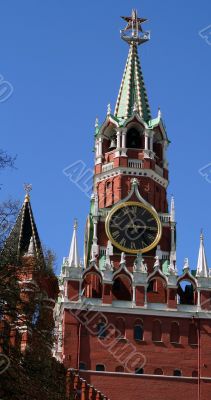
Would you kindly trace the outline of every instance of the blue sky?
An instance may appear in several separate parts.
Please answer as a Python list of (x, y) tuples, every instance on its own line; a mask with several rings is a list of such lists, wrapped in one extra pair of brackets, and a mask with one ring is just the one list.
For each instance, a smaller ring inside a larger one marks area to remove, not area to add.
[(14, 1), (1, 2), (0, 47), (1, 51), (0, 74), (14, 89), (10, 97), (4, 103), (0, 95), (1, 147), (13, 154), (17, 154), (17, 170), (4, 172), (1, 176), (3, 187), (0, 193), (2, 200), (10, 196), (23, 200), (23, 182), (30, 182), (33, 186), (31, 200), (40, 236), (46, 245), (54, 249), (58, 257), (58, 269), (64, 255), (68, 254), (74, 217), (78, 217), (80, 249), (82, 257), (84, 223), (89, 209), (89, 198), (62, 173), (64, 168), (80, 159), (90, 169), (93, 165), (93, 144), (94, 122), (97, 115), (103, 122), (108, 102), (114, 107), (128, 51), (127, 44), (120, 40), (119, 30), (125, 25), (119, 16), (130, 14), (132, 7), (138, 9), (139, 14), (150, 19), (145, 28), (151, 30), (151, 41), (140, 48), (142, 66), (152, 112), (156, 117), (158, 106), (161, 108), (171, 143), (168, 153), (170, 172), (169, 194), (174, 193), (176, 205), (178, 249), (178, 268), (182, 266), (184, 257), (189, 257), (192, 269), (196, 267), (200, 229), (204, 229), (208, 261), (211, 268), (211, 234), (210, 213), (211, 185), (198, 171), (211, 162), (210, 142), (210, 77), (211, 47), (202, 36), (209, 35), (210, 28), (198, 35), (200, 31), (211, 25), (211, 4), (209, 0), (195, 1), (144, 0), (140, 1), (118, 0), (87, 1), (49, 0), (24, 0)]

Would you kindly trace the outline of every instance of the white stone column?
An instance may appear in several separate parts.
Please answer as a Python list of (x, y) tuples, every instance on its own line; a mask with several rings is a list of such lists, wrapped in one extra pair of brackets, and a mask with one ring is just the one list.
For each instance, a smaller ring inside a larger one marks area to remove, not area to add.
[(168, 146), (168, 142), (165, 140), (163, 144), (163, 166), (164, 168), (168, 168), (168, 162), (166, 156), (166, 151)]
[(126, 144), (126, 130), (127, 132), (126, 128), (123, 128), (122, 131), (122, 149), (121, 156), (127, 157), (126, 151), (127, 153)]
[(145, 150), (148, 150), (148, 141), (149, 143), (148, 137), (149, 139), (148, 134), (145, 133)]
[(200, 291), (198, 288), (197, 295), (197, 307), (200, 308), (201, 307), (200, 296)]
[(117, 145), (115, 153), (115, 157), (120, 157), (121, 141), (121, 130), (119, 127), (117, 130), (117, 135), (116, 133), (117, 137)]
[(99, 143), (97, 138), (96, 141), (96, 145), (95, 143), (96, 153), (96, 159), (98, 157), (99, 153)]
[(102, 157), (102, 137), (99, 137), (99, 156)]
[(97, 139), (96, 152), (96, 164), (98, 164), (102, 163), (102, 137), (99, 137), (98, 141)]
[(126, 147), (126, 130), (127, 129), (123, 128), (122, 133), (122, 148), (125, 149)]
[(121, 132), (118, 128), (117, 133), (117, 149), (120, 149), (121, 147)]

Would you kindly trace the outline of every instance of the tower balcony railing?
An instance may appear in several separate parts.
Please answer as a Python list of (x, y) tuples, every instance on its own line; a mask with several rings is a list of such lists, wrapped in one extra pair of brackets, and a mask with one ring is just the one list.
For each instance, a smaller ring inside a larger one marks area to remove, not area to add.
[(128, 167), (131, 168), (141, 169), (143, 166), (143, 162), (140, 160), (132, 159), (128, 159)]
[(106, 172), (112, 169), (113, 169), (114, 165), (114, 163), (112, 162), (105, 164), (102, 166), (102, 172)]
[(171, 218), (170, 214), (164, 213), (159, 213), (159, 215), (161, 222), (165, 223), (169, 223), (170, 222), (170, 218)]

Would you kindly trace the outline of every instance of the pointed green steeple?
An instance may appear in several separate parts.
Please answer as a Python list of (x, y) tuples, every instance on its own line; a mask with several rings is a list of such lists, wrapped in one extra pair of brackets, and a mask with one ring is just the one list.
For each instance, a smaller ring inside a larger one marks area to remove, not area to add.
[(128, 22), (125, 29), (121, 31), (121, 38), (130, 44), (129, 52), (117, 100), (115, 110), (115, 116), (120, 119), (126, 119), (132, 116), (135, 111), (142, 117), (145, 122), (148, 122), (151, 118), (150, 108), (145, 87), (138, 54), (137, 46), (149, 40), (149, 33), (143, 32), (141, 24), (147, 20), (139, 17), (138, 19), (136, 10), (132, 10), (132, 17), (121, 17)]
[(1, 253), (1, 256), (12, 263), (19, 261), (20, 257), (26, 255), (32, 255), (41, 260), (43, 259), (43, 255), (42, 248), (40, 240), (34, 218), (31, 206), (30, 201), (29, 193), (27, 192), (22, 206), (19, 213), (15, 224), (8, 237), (5, 242), (4, 246)]

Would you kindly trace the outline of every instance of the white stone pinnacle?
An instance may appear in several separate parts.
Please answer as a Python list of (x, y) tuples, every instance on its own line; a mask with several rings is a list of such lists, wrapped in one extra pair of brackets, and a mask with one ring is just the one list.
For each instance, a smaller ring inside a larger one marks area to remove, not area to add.
[(170, 218), (171, 222), (175, 222), (175, 203), (173, 195), (171, 198), (171, 205)]
[(209, 269), (207, 263), (207, 262), (204, 245), (204, 240), (203, 233), (201, 233), (200, 238), (200, 244), (198, 257), (197, 270), (196, 276), (199, 277), (205, 277), (205, 278), (209, 277)]
[(77, 225), (77, 220), (74, 221), (74, 226), (72, 239), (70, 249), (68, 260), (68, 263), (70, 267), (74, 267), (77, 268), (80, 264), (80, 259), (78, 250), (77, 235), (77, 229), (78, 223)]

